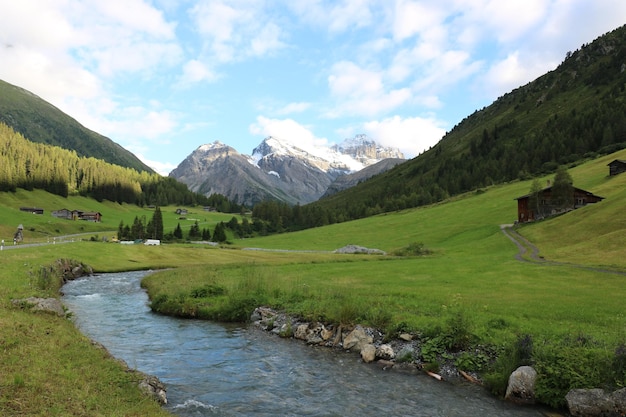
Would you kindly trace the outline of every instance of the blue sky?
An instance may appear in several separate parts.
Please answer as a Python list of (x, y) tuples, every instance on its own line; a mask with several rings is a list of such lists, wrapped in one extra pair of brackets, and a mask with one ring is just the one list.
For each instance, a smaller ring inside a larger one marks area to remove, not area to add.
[(89, 128), (113, 139), (162, 174), (167, 174), (198, 146), (218, 140), (247, 155), (267, 136), (275, 136), (304, 148), (335, 143), (363, 132), (384, 145), (398, 147), (411, 158), (433, 145), (460, 120), (506, 93), (557, 67), (567, 53), (626, 23), (626, 2), (622, 0), (261, 0), (81, 0), (1, 0), (0, 5), (0, 79), (22, 87), (47, 100)]

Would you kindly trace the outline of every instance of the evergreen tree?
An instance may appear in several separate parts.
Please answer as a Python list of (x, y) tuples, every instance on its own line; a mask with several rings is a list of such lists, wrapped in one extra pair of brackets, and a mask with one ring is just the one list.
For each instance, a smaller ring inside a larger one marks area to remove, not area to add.
[(212, 238), (211, 237), (209, 229), (205, 228), (203, 228), (202, 231), (202, 240), (204, 241), (208, 241)]
[(198, 222), (199, 221), (195, 221), (195, 223), (191, 225), (189, 232), (189, 240), (199, 240), (201, 237), (201, 233)]
[(159, 240), (163, 239), (164, 232), (163, 221), (162, 213), (161, 212), (160, 207), (157, 206), (154, 213), (152, 218), (152, 222), (154, 227), (154, 238)]
[(173, 233), (174, 237), (178, 239), (182, 239), (183, 238), (183, 234), (182, 230), (180, 226), (180, 223), (178, 223), (176, 228), (175, 229)]
[(225, 226), (223, 222), (219, 222), (216, 226), (213, 233), (213, 241), (216, 242), (225, 242), (227, 239), (225, 231)]
[(117, 236), (118, 240), (123, 240), (125, 239), (124, 230), (124, 225), (123, 221), (120, 221), (118, 228)]

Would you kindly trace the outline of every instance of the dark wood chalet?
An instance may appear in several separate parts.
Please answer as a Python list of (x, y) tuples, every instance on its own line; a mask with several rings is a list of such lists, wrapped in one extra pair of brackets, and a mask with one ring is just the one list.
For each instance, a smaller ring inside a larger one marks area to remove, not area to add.
[(80, 221), (81, 220), (96, 222), (100, 222), (101, 220), (102, 214), (99, 212), (83, 212), (79, 217)]
[[(547, 217), (564, 211), (552, 204), (552, 186), (548, 186), (539, 192), (538, 203), (539, 207), (536, 209), (531, 208), (529, 203), (531, 194), (529, 194), (516, 198), (518, 205), (518, 222), (522, 223)], [(597, 196), (590, 192), (579, 188), (574, 187), (574, 206), (570, 209), (575, 209), (590, 204), (602, 201), (604, 197)]]
[(609, 168), (609, 175), (612, 176), (617, 175), (621, 173), (626, 172), (626, 160), (622, 160), (616, 159), (608, 164)]
[(44, 213), (44, 209), (35, 207), (19, 207), (20, 211), (27, 212), (34, 214), (43, 215)]

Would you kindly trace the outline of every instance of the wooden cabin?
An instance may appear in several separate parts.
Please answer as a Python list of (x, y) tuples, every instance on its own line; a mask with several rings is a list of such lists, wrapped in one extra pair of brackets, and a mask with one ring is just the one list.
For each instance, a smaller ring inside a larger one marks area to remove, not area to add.
[(622, 160), (616, 159), (608, 164), (609, 168), (609, 176), (612, 176), (617, 175), (621, 173), (626, 172), (626, 160)]
[(538, 201), (538, 208), (530, 208), (530, 201), (531, 193), (517, 198), (518, 206), (518, 222), (522, 223), (536, 220), (554, 215), (568, 210), (582, 207), (594, 203), (602, 201), (604, 197), (597, 196), (590, 192), (579, 188), (573, 187), (573, 197), (574, 205), (565, 211), (552, 203), (552, 186), (548, 186), (539, 192)]
[(82, 212), (79, 217), (80, 221), (81, 220), (96, 222), (100, 222), (101, 220), (102, 214), (99, 212)]

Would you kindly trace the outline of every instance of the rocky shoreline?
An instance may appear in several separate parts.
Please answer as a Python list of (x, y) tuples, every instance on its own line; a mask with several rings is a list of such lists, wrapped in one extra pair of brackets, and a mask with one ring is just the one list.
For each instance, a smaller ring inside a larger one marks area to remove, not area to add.
[[(423, 372), (435, 379), (455, 383), (470, 383), (483, 385), (479, 374), (458, 369), (450, 359), (441, 363), (437, 372), (432, 371), (420, 358), (422, 354), (422, 341), (410, 333), (402, 333), (392, 340), (388, 340), (380, 330), (358, 325), (349, 327), (315, 322), (306, 322), (268, 307), (257, 307), (252, 314), (250, 320), (254, 326), (283, 338), (291, 338), (302, 341), (307, 344), (343, 350), (358, 353), (364, 363), (374, 363), (385, 369), (396, 369), (415, 372)], [(626, 387), (612, 392), (601, 389), (573, 389), (567, 394), (566, 399), (569, 415), (573, 417), (626, 417)], [(531, 366), (522, 366), (515, 370), (509, 377), (505, 400), (519, 404), (535, 404), (535, 395), (534, 390), (537, 373)], [(551, 410), (549, 416), (562, 416), (558, 412)]]

